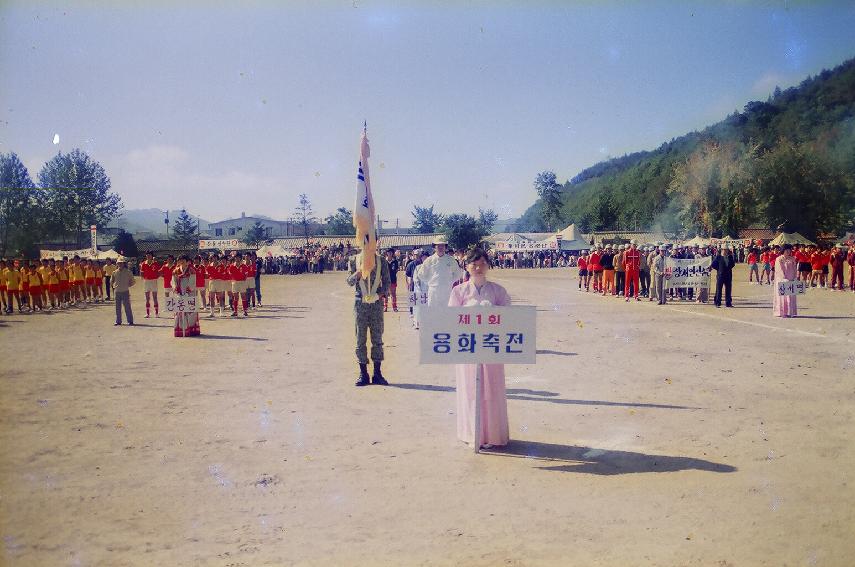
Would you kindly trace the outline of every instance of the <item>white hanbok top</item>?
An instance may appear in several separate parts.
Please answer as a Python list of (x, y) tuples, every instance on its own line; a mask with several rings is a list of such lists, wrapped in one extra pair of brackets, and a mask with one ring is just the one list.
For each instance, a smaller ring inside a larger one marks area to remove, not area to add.
[(460, 267), (455, 258), (447, 254), (440, 256), (434, 254), (424, 261), (420, 267), (419, 280), (423, 289), (426, 285), (428, 297), (427, 302), (429, 306), (434, 305), (447, 306), (451, 294), (452, 284), (463, 277), (464, 272)]

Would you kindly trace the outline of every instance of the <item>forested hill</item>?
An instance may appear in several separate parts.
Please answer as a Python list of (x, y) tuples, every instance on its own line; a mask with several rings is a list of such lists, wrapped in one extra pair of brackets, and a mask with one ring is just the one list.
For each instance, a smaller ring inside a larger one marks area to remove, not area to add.
[(757, 224), (794, 230), (813, 236), (820, 232), (837, 233), (850, 226), (855, 218), (855, 58), (831, 70), (826, 70), (783, 92), (779, 88), (765, 101), (750, 101), (742, 109), (700, 132), (693, 132), (664, 143), (657, 150), (634, 153), (593, 165), (558, 187), (561, 199), (539, 200), (525, 212), (516, 225), (517, 231), (539, 231), (560, 228), (574, 221), (582, 230), (623, 230), (656, 228), (715, 236), (734, 235), (741, 228)]

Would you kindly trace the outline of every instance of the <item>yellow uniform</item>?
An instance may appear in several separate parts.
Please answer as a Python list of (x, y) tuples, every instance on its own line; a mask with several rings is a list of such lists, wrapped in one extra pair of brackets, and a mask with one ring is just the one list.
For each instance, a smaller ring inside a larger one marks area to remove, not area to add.
[(16, 291), (20, 289), (21, 279), (21, 273), (16, 269), (12, 268), (8, 268), (4, 270), (4, 275), (6, 280), (7, 290), (12, 291)]
[(70, 268), (70, 278), (72, 282), (84, 282), (84, 274), (82, 266), (78, 265), (72, 265)]
[(118, 268), (115, 264), (108, 264), (104, 266), (103, 271), (104, 276), (111, 277), (112, 275)]

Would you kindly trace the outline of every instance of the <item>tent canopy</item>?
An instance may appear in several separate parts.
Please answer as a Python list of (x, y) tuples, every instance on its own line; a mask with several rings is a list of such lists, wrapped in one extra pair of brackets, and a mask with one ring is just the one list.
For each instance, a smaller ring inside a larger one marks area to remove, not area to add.
[(590, 244), (582, 238), (582, 235), (577, 230), (575, 224), (571, 224), (567, 227), (555, 235), (561, 238), (560, 243), (560, 249), (570, 251), (578, 251), (590, 248)]
[(793, 244), (814, 245), (815, 243), (806, 238), (797, 232), (793, 233), (788, 233), (782, 232), (768, 244), (771, 246), (789, 244)]
[(695, 237), (683, 243), (686, 246), (707, 246), (711, 244), (711, 240), (699, 236), (695, 236)]
[(52, 259), (59, 260), (65, 257), (72, 258), (76, 255), (85, 260), (101, 260), (112, 259), (116, 261), (128, 259), (113, 250), (99, 250), (94, 253), (90, 247), (86, 249), (74, 250), (40, 250), (40, 259)]

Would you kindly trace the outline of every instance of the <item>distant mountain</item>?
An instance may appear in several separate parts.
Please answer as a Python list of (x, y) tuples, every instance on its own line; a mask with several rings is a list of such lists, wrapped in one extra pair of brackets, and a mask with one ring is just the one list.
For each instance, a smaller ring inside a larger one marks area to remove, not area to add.
[[(661, 144), (657, 149), (629, 154), (590, 166), (563, 184), (557, 220), (561, 227), (573, 222), (584, 232), (595, 230), (625, 230), (659, 228), (669, 231), (718, 236), (726, 234), (735, 236), (739, 229), (756, 224), (801, 232), (812, 237), (819, 234), (840, 233), (855, 222), (855, 59), (851, 59), (832, 70), (825, 70), (784, 91), (777, 87), (767, 101), (752, 101), (720, 122)], [(515, 229), (522, 232), (546, 230), (539, 198), (520, 218)]]
[[(121, 215), (118, 221), (119, 226), (123, 229), (133, 234), (140, 233), (152, 233), (160, 235), (166, 235), (165, 213), (161, 210), (152, 208), (153, 209), (125, 209), (119, 212)], [(209, 221), (199, 218), (191, 211), (187, 211), (194, 220), (198, 220), (200, 224), (200, 229), (205, 232), (208, 229)], [(171, 227), (182, 211), (181, 210), (170, 210), (168, 215)], [(109, 224), (112, 226), (115, 221)]]
[(492, 230), (493, 233), (497, 233), (514, 232), (519, 219), (515, 218), (509, 219), (501, 219), (497, 220), (493, 223)]

